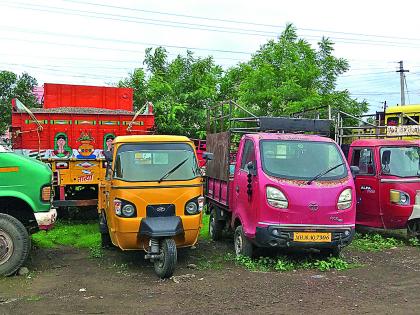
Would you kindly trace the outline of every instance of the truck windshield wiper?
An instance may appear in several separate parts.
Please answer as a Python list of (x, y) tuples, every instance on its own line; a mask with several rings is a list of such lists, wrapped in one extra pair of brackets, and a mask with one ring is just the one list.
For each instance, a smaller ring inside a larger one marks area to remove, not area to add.
[(339, 163), (341, 164), (338, 164), (320, 173), (308, 181), (306, 184), (309, 185), (314, 181), (330, 172), (335, 169), (345, 164), (343, 163)]
[(182, 161), (173, 168), (163, 175), (158, 181), (159, 184), (163, 179), (164, 179), (170, 175), (185, 163), (189, 158), (188, 156), (186, 159)]

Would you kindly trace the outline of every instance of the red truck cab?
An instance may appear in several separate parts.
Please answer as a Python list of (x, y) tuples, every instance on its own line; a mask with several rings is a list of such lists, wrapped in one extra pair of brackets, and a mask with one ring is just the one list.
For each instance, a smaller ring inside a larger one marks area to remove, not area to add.
[(420, 152), (418, 143), (413, 141), (377, 139), (354, 140), (349, 149), (348, 161), (350, 165), (359, 167), (359, 173), (356, 177), (355, 181), (357, 201), (356, 224), (377, 228), (390, 229), (407, 229), (413, 236), (420, 236), (420, 169), (419, 158)]

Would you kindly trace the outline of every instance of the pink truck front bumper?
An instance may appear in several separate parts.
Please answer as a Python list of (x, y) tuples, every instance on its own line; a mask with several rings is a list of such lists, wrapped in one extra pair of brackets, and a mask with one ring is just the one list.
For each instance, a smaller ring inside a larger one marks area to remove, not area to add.
[(56, 220), (57, 216), (57, 212), (55, 208), (51, 208), (48, 212), (41, 212), (35, 213), (35, 217), (39, 228), (41, 230), (48, 230), (52, 228)]

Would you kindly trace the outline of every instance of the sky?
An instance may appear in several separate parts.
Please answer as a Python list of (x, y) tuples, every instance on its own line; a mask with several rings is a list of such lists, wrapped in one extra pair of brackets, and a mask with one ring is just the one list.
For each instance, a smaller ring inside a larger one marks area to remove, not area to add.
[(337, 89), (342, 90), (347, 89), (355, 99), (368, 101), (370, 113), (382, 109), (384, 100), (389, 105), (401, 104), (400, 75), (397, 71), (400, 60), (409, 72), (405, 73), (406, 104), (420, 104), (420, 21), (418, 17), (420, 5), (417, 1), (364, 0), (342, 1), (321, 0), (317, 1), (275, 1), (261, 0), (257, 1), (159, 0), (150, 1), (138, 0), (54, 0), (0, 0), (0, 70), (9, 70), (17, 73), (26, 72), (35, 77), (40, 85), (47, 82), (58, 83), (96, 85), (113, 85), (137, 67), (142, 67), (145, 48), (162, 46), (166, 48), (171, 58), (190, 50), (197, 56), (213, 56), (216, 63), (225, 69), (247, 59), (268, 40), (277, 38), (287, 23), (294, 23), (300, 37), (306, 39), (314, 48), (323, 36), (331, 39), (335, 44), (335, 56), (347, 59), (351, 69), (339, 77)]

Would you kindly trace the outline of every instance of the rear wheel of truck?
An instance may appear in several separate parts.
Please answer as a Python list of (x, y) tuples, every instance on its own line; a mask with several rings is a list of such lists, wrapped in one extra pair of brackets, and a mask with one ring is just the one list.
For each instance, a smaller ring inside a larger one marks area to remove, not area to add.
[(223, 229), (223, 225), (224, 227), (223, 221), (217, 220), (216, 211), (216, 210), (214, 207), (211, 211), (209, 219), (209, 234), (211, 238), (213, 241), (217, 241), (221, 239), (222, 237)]
[(254, 246), (246, 236), (244, 235), (242, 226), (241, 225), (236, 228), (234, 238), (234, 242), (235, 252), (236, 256), (244, 256), (251, 257), (253, 256)]
[(21, 267), (28, 257), (30, 252), (31, 244), (29, 235), (26, 229), (20, 221), (10, 215), (0, 214), (0, 275), (7, 276), (11, 275), (17, 271)]
[(161, 278), (168, 278), (172, 276), (176, 266), (177, 260), (177, 250), (175, 241), (171, 238), (166, 238), (161, 241), (160, 252), (162, 258), (154, 260), (154, 269), (156, 274)]

